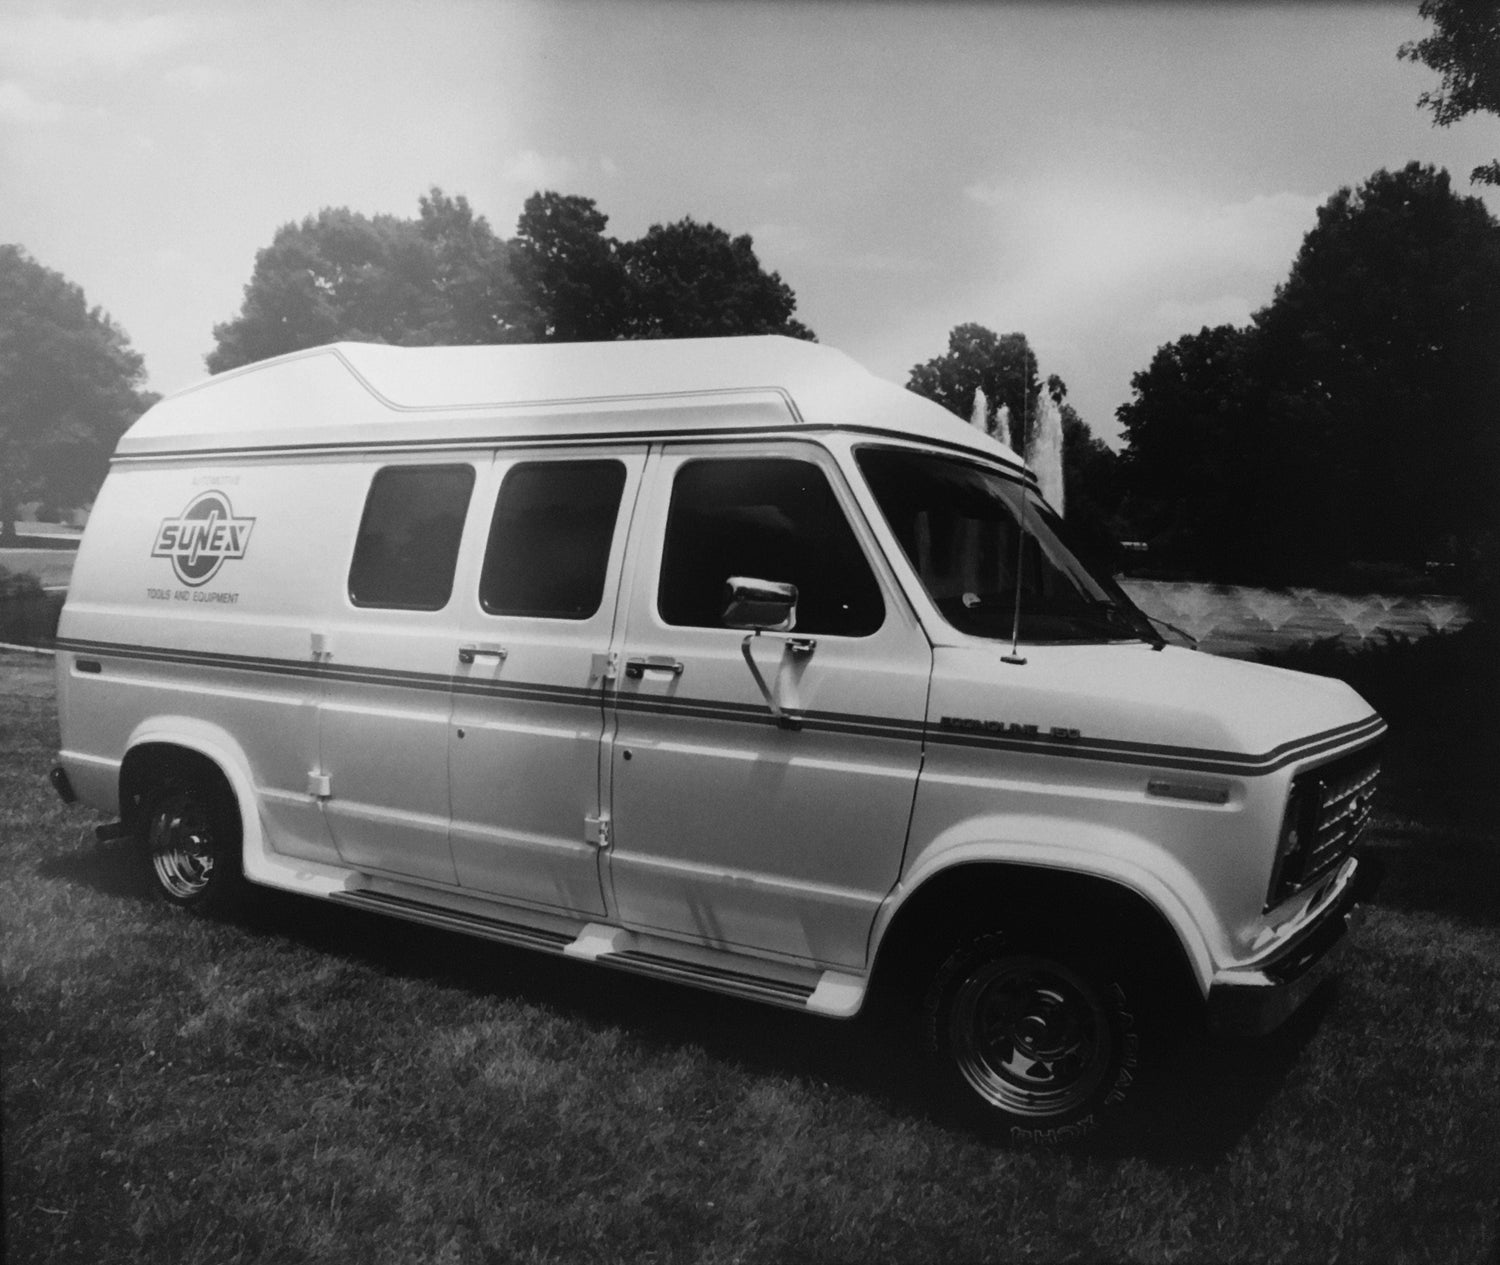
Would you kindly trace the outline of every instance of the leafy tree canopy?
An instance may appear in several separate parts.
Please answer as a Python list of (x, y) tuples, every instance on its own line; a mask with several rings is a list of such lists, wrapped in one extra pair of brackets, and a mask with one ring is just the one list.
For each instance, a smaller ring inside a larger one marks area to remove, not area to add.
[(422, 201), (417, 221), (382, 215), (368, 217), (345, 208), (327, 208), (297, 224), (285, 224), (258, 256), (239, 316), (214, 328), (216, 347), (206, 360), (211, 373), (342, 338), (410, 345), (508, 341), (530, 327), (530, 312), (518, 303), (510, 273), (511, 250), (461, 198), (451, 198), (435, 187)]
[(622, 247), (623, 261), (635, 295), (635, 335), (664, 338), (775, 333), (811, 340), (812, 332), (794, 318), (795, 296), (777, 273), (762, 270), (749, 235), (732, 237), (712, 224), (700, 224), (689, 217), (675, 223), (653, 225), (643, 237)]
[(435, 188), (421, 200), (419, 219), (367, 215), (331, 208), (278, 230), (270, 246), (259, 252), (239, 316), (214, 328), (216, 346), (206, 362), (213, 372), (329, 341), (355, 339), (408, 345), (583, 340), (777, 333), (810, 338), (811, 332), (792, 318), (796, 298), (777, 274), (763, 271), (748, 236), (732, 238), (718, 227), (689, 220), (654, 226), (637, 242), (620, 242), (606, 234), (608, 219), (590, 198), (542, 191), (527, 198), (513, 240), (500, 239), (462, 197), (452, 197)]
[(0, 538), (13, 537), (15, 509), (21, 501), (39, 497), (62, 505), (90, 502), (101, 481), (118, 436), (157, 398), (143, 391), (144, 364), (121, 329), (99, 307), (90, 308), (80, 287), (32, 259), (20, 245), (0, 245)]
[(1133, 379), (1133, 399), (1118, 411), (1128, 441), (1125, 472), (1138, 517), (1180, 561), (1222, 577), (1327, 578), (1354, 560), (1401, 563), (1415, 570), (1436, 559), (1474, 567), (1500, 544), (1500, 424), (1493, 409), (1500, 383), (1500, 226), (1478, 199), (1454, 194), (1448, 174), (1414, 162), (1398, 172), (1379, 171), (1357, 189), (1342, 188), (1321, 209), (1274, 301), (1242, 329), (1204, 330), (1159, 349), (1148, 368)]
[(517, 274), (523, 292), (534, 307), (536, 319), (531, 331), (531, 341), (574, 341), (609, 340), (622, 336), (633, 304), (618, 242), (604, 234), (608, 219), (588, 197), (561, 195), (551, 191), (533, 194), (524, 204), (516, 236)]
[[(1063, 435), (1063, 473), (1070, 525), (1101, 557), (1115, 550), (1121, 527), (1118, 517), (1120, 494), (1116, 454), (1094, 435), (1066, 398), (1067, 386), (1057, 374), (1041, 380), (1037, 360), (1024, 333), (999, 334), (978, 323), (964, 323), (951, 330), (946, 353), (913, 367), (906, 387), (938, 403), (965, 421), (972, 421), (977, 390), (985, 391), (987, 429), (1018, 452), (1026, 451), (1025, 420), (1037, 417), (1041, 392), (1045, 389), (1060, 409)], [(1009, 411), (1010, 433), (999, 434), (1001, 407)]]
[[(1403, 45), (1398, 54), (1402, 59), (1418, 62), (1441, 74), (1441, 88), (1423, 93), (1418, 104), (1431, 110), (1435, 124), (1445, 127), (1471, 114), (1482, 112), (1500, 115), (1500, 4), (1495, 0), (1422, 0), (1418, 13), (1435, 24), (1433, 32), (1425, 38)], [(1470, 181), (1500, 186), (1500, 159), (1473, 169)]]
[[(911, 369), (907, 388), (938, 403), (968, 422), (973, 416), (976, 391), (983, 389), (986, 402), (986, 429), (1018, 452), (1024, 451), (1024, 419), (1033, 416), (1041, 387), (1036, 359), (1023, 333), (999, 335), (976, 322), (957, 325), (949, 334), (947, 352)], [(1008, 409), (1011, 432), (998, 434), (1000, 408)], [(1066, 389), (1057, 378), (1059, 400)]]

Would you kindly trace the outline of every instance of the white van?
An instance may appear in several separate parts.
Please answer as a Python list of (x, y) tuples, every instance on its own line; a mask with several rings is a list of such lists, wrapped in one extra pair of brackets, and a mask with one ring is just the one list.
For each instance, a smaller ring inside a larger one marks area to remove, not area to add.
[(1109, 577), (1085, 566), (1015, 455), (939, 408), (816, 344), (772, 338), (412, 349), (339, 343), (225, 373), (157, 404), (121, 440), (80, 549), (58, 639), (61, 792), (115, 815), (140, 841), (161, 896), (182, 906), (214, 907), (247, 881), (831, 1017), (855, 1016), (877, 983), (911, 999), (938, 1087), (1019, 1140), (1053, 1141), (1090, 1131), (1123, 1100), (1149, 1054), (1151, 1002), (1184, 993), (1218, 1026), (1263, 1032), (1287, 1016), (1323, 974), (1356, 904), (1356, 841), (1369, 815), (1384, 722), (1344, 684), (1168, 647)]

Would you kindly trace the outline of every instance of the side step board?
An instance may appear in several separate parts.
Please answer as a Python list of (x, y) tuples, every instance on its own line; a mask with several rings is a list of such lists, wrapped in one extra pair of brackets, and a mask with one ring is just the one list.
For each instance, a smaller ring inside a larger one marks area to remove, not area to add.
[[(864, 979), (840, 972), (775, 966), (736, 954), (688, 947), (603, 924), (592, 923), (564, 930), (529, 925), (476, 912), (458, 910), (401, 894), (365, 888), (332, 892), (328, 898), (339, 903), (505, 944), (587, 960), (648, 976), (832, 1017), (852, 1017), (858, 1010), (865, 994)], [(759, 974), (745, 967), (766, 966), (773, 973)]]
[(547, 931), (463, 912), (401, 896), (365, 889), (335, 892), (329, 898), (342, 904), (348, 904), (442, 929), (475, 936), (515, 946), (554, 952), (563, 952), (573, 938), (565, 933)]

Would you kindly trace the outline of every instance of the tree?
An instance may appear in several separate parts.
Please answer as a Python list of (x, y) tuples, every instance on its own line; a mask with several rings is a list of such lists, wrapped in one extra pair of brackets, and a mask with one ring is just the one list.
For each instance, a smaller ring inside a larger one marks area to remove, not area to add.
[(1310, 534), (1344, 558), (1395, 559), (1412, 566), (1465, 552), (1494, 523), (1500, 504), (1500, 425), (1494, 412), (1500, 384), (1500, 226), (1478, 198), (1456, 195), (1447, 172), (1413, 162), (1398, 172), (1379, 171), (1356, 190), (1340, 189), (1321, 209), (1274, 301), (1255, 318), (1265, 373), (1280, 393), (1274, 409), (1283, 424), (1295, 415), (1298, 433), (1290, 437), (1322, 479), (1302, 481)]
[(433, 188), (421, 201), (417, 220), (331, 208), (278, 229), (270, 246), (260, 251), (238, 316), (214, 328), (216, 346), (206, 359), (211, 373), (343, 338), (408, 345), (600, 340), (778, 332), (811, 339), (811, 331), (792, 318), (796, 296), (777, 274), (763, 271), (748, 236), (732, 238), (720, 228), (691, 220), (653, 227), (637, 242), (622, 243), (605, 234), (608, 220), (592, 199), (548, 191), (534, 194), (524, 204), (514, 240), (499, 239), (464, 199)]
[[(1435, 125), (1448, 126), (1473, 113), (1500, 114), (1500, 4), (1495, 0), (1421, 0), (1419, 15), (1435, 23), (1432, 35), (1403, 45), (1398, 52), (1399, 58), (1420, 63), (1441, 74), (1441, 89), (1422, 93), (1418, 104), (1431, 110)], [(1500, 159), (1472, 169), (1471, 182), (1500, 185)]]
[(343, 339), (415, 345), (517, 341), (530, 335), (535, 322), (512, 275), (512, 247), (494, 235), (484, 218), (475, 216), (464, 197), (451, 198), (435, 187), (421, 201), (421, 217), (414, 221), (387, 215), (369, 217), (345, 208), (329, 208), (277, 231), (270, 246), (258, 252), (239, 316), (214, 328), (216, 346), (205, 363), (215, 373), (280, 354)]
[(546, 341), (576, 341), (592, 339), (705, 337), (776, 333), (811, 339), (813, 333), (792, 317), (797, 299), (777, 273), (764, 272), (748, 235), (733, 237), (714, 225), (687, 218), (669, 225), (655, 224), (637, 241), (621, 242), (604, 234), (608, 221), (592, 199), (549, 192), (528, 198), (517, 226), (517, 276), (528, 299), (542, 320), (534, 335)]
[(475, 215), (464, 196), (450, 197), (436, 187), (420, 199), (419, 234), (434, 250), (434, 286), (438, 294), (440, 314), (423, 331), (433, 344), (466, 344), (529, 341), (538, 315), (521, 293), (515, 274), (516, 247), (494, 235), (485, 219)]
[(972, 417), (976, 391), (983, 389), (987, 405), (985, 422), (989, 433), (996, 433), (1000, 407), (1008, 408), (1012, 433), (997, 436), (1018, 452), (1024, 450), (1023, 420), (1034, 414), (1040, 386), (1036, 359), (1023, 333), (999, 335), (979, 324), (969, 323), (956, 326), (949, 334), (947, 353), (912, 368), (906, 388), (939, 403), (967, 422)]
[(1121, 514), (1122, 489), (1119, 473), (1120, 458), (1105, 442), (1095, 436), (1071, 404), (1063, 400), (1060, 405), (1063, 440), (1063, 477), (1067, 498), (1066, 514), (1070, 527), (1086, 540), (1092, 552), (1112, 566), (1119, 566), (1119, 543), (1126, 530)]
[[(1055, 374), (1042, 381), (1035, 356), (1024, 333), (997, 334), (978, 323), (964, 323), (950, 331), (947, 353), (912, 368), (907, 388), (942, 405), (966, 422), (973, 419), (976, 390), (985, 391), (987, 430), (1019, 453), (1026, 452), (1026, 421), (1037, 416), (1041, 392), (1044, 388), (1059, 407), (1063, 434), (1063, 471), (1069, 525), (1101, 560), (1111, 560), (1118, 551), (1120, 494), (1116, 455), (1095, 436), (1066, 399), (1067, 385)], [(1009, 433), (999, 434), (1000, 408), (1009, 410)]]
[(1399, 172), (1379, 171), (1357, 189), (1343, 188), (1325, 203), (1273, 301), (1244, 328), (1207, 329), (1159, 349), (1149, 368), (1132, 379), (1134, 398), (1118, 411), (1127, 439), (1125, 475), (1135, 511), (1174, 561), (1217, 577), (1334, 582), (1356, 562), (1400, 565), (1416, 575), (1430, 560), (1454, 561), (1476, 576), (1500, 544), (1500, 429), (1493, 406), (1500, 393), (1500, 227), (1478, 199), (1454, 194), (1448, 174), (1414, 162)]
[(1132, 377), (1133, 398), (1116, 412), (1127, 443), (1121, 473), (1129, 493), (1131, 522), (1157, 553), (1187, 571), (1212, 576), (1237, 570), (1236, 541), (1259, 538), (1260, 533), (1246, 531), (1245, 515), (1254, 507), (1241, 471), (1255, 441), (1259, 381), (1251, 369), (1251, 333), (1226, 324), (1183, 337), (1158, 349), (1149, 366)]
[(682, 337), (778, 334), (812, 340), (812, 331), (791, 316), (796, 307), (796, 296), (776, 272), (764, 272), (748, 234), (733, 238), (712, 224), (699, 224), (690, 217), (669, 225), (654, 224), (643, 237), (622, 247), (621, 254), (631, 285), (634, 312), (630, 333), (636, 337)]
[(632, 285), (625, 268), (619, 243), (604, 233), (608, 220), (592, 199), (549, 191), (532, 194), (525, 202), (515, 236), (517, 279), (537, 317), (531, 331), (532, 340), (567, 342), (621, 338), (629, 323), (633, 304)]
[(80, 287), (33, 260), (20, 245), (0, 245), (0, 539), (14, 539), (14, 515), (21, 501), (35, 497), (77, 506), (93, 499), (119, 436), (157, 397), (141, 390), (145, 375), (143, 358), (131, 348), (124, 332), (98, 307), (90, 308)]

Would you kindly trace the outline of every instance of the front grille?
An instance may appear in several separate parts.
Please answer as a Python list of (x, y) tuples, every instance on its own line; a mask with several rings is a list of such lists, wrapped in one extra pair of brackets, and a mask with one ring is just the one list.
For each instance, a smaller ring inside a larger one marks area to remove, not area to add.
[(1380, 767), (1378, 748), (1366, 748), (1295, 776), (1290, 800), (1295, 818), (1283, 833), (1281, 851), (1273, 878), (1267, 909), (1304, 890), (1337, 868), (1353, 851), (1371, 816)]

